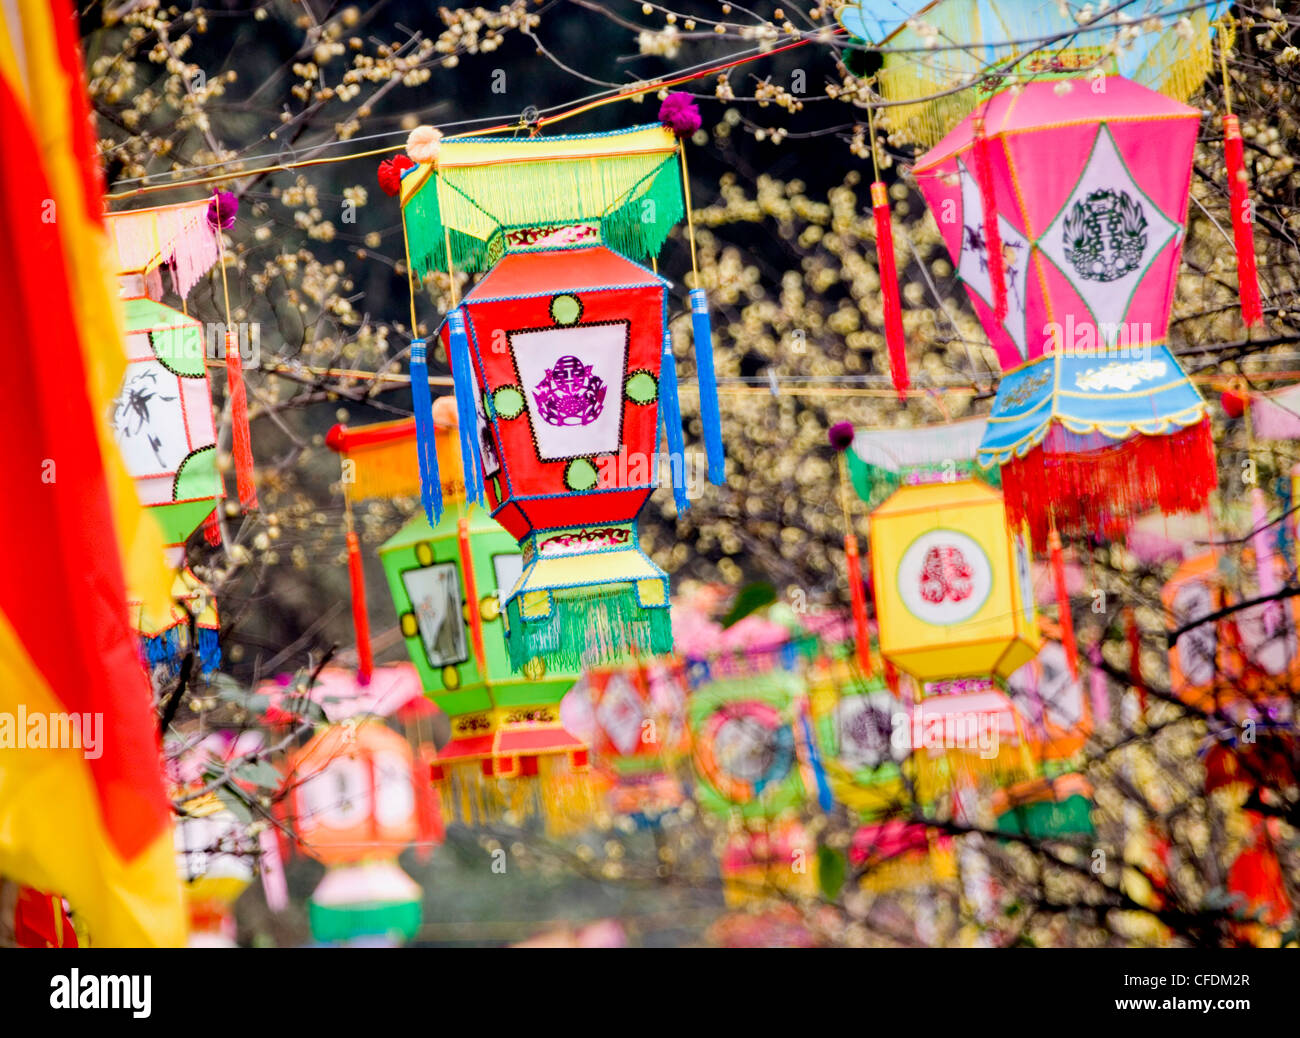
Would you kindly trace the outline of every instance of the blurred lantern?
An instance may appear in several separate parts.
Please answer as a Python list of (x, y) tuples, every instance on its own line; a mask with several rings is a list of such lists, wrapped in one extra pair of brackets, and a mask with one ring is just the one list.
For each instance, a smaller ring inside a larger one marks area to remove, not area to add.
[(183, 567), (177, 574), (172, 587), (173, 606), (166, 617), (155, 619), (148, 616), (143, 604), (135, 600), (129, 601), (134, 627), (140, 633), (142, 653), (150, 669), (159, 668), (169, 680), (178, 676), (183, 661), (192, 650), (195, 657), (194, 672), (209, 675), (220, 666), (222, 656), (219, 643), (219, 621), (214, 595), (189, 567)]
[(1076, 836), (1092, 836), (1095, 832), (1090, 816), (1093, 792), (1091, 785), (1083, 775), (1071, 772), (1051, 780), (1040, 778), (1011, 785), (994, 793), (992, 805), (999, 831), (1038, 840)]
[(809, 832), (796, 818), (780, 818), (767, 824), (736, 827), (726, 839), (720, 862), (724, 899), (728, 907), (736, 907), (792, 897), (814, 897), (817, 892), (816, 845)]
[(1289, 791), (1297, 786), (1297, 744), (1294, 732), (1286, 729), (1257, 727), (1250, 732), (1255, 742), (1245, 742), (1235, 728), (1216, 736), (1204, 750), (1205, 790), (1207, 796), (1218, 790), (1227, 790), (1233, 794), (1233, 800), (1239, 804), (1245, 801), (1251, 790)]
[(825, 770), (835, 799), (860, 815), (870, 817), (902, 805), (906, 800), (903, 781), (903, 769), (912, 752), (911, 745), (894, 740), (895, 720), (908, 715), (908, 707), (887, 688), (881, 676), (868, 681), (856, 680), (846, 659), (820, 659), (810, 676), (809, 703)]
[(1234, 926), (1238, 939), (1263, 947), (1280, 947), (1282, 938), (1280, 931), (1293, 916), (1293, 909), (1275, 846), (1277, 819), (1268, 820), (1254, 812), (1247, 812), (1250, 828), (1250, 844), (1237, 857), (1229, 868), (1226, 886), (1240, 915), (1252, 921)]
[(594, 808), (587, 747), (561, 725), (559, 704), (578, 674), (550, 668), (540, 656), (519, 674), (511, 666), (503, 628), (500, 595), (518, 581), (523, 562), (517, 541), (480, 508), (461, 518), (448, 511), (434, 528), (420, 515), (379, 548), (403, 637), (426, 692), (451, 720), (452, 740), (439, 751), (431, 769), (448, 815), (467, 824), (489, 824), (510, 815), (522, 818), (541, 815), (552, 833), (570, 831), (589, 820)]
[(236, 901), (253, 880), (259, 845), (257, 839), (247, 835), (246, 826), (211, 793), (187, 801), (174, 831), (177, 860), (190, 920), (189, 947), (235, 947), (236, 927), (233, 909)]
[(887, 661), (923, 682), (970, 676), (995, 675), (1006, 678), (1037, 654), (1040, 647), (1029, 567), (1030, 552), (1027, 533), (1009, 530), (1001, 496), (982, 482), (968, 480), (901, 487), (869, 516), (873, 584), (880, 650)]
[[(930, 145), (979, 105), (987, 82), (1051, 81), (1088, 72), (1120, 75), (1185, 102), (1196, 92), (1215, 62), (1211, 42), (1217, 29), (1216, 20), (1230, 8), (1227, 0), (1213, 0), (1200, 6), (1170, 11), (1163, 0), (1139, 0), (1120, 6), (1076, 9), (1067, 5), (1009, 0), (862, 0), (842, 6), (836, 17), (855, 42), (878, 48), (883, 58), (872, 80), (889, 105), (884, 109), (892, 131), (903, 138)], [(850, 68), (864, 70), (860, 61), (850, 59)], [(1231, 45), (1231, 35), (1219, 45)]]
[(1081, 751), (1093, 729), (1093, 717), (1078, 676), (1071, 674), (1065, 651), (1058, 641), (1046, 642), (1036, 658), (1023, 666), (1007, 679), (1007, 687), (1016, 708), (1023, 720), (1025, 734), (1040, 760), (1059, 760), (1073, 757)]
[(1206, 405), (1171, 353), (1166, 341), (1188, 205), (1190, 176), (1200, 112), (1117, 76), (1057, 81), (1036, 80), (997, 92), (915, 164), (917, 179), (1004, 370), (979, 456), (982, 466), (999, 465), (1011, 520), (1029, 519), (1035, 543), (1044, 544), (1053, 525), (1065, 536), (1122, 533), (1134, 517), (1154, 507), (1170, 512), (1198, 510), (1218, 483)]
[[(403, 176), (401, 194), (409, 254), (416, 274), (469, 272), (488, 271), (442, 326), (441, 339), (452, 366), (460, 412), (479, 414), (478, 435), (463, 427), (461, 441), (469, 500), (486, 502), (495, 518), (523, 545), (524, 567), (517, 584), (504, 590), (503, 616), (512, 668), (519, 672), (541, 660), (552, 668), (575, 669), (587, 662), (614, 661), (631, 649), (654, 655), (671, 649), (667, 577), (637, 546), (636, 517), (657, 481), (658, 421), (662, 403), (678, 511), (687, 507), (675, 364), (665, 319), (669, 283), (632, 260), (654, 258), (682, 212), (683, 152), (669, 128), (649, 126), (607, 134), (518, 139), (468, 138), (449, 140)], [(691, 299), (704, 431), (711, 480), (724, 481), (707, 303), (698, 288)], [(423, 343), (412, 353), (412, 385), (423, 382), (427, 363)], [(431, 522), (437, 519), (437, 502), (426, 501)]]
[(288, 806), (297, 841), (305, 853), (328, 865), (326, 874), (308, 904), (312, 934), (318, 941), (331, 942), (376, 935), (410, 940), (415, 934), (421, 921), (421, 889), (397, 864), (398, 854), (410, 843), (435, 840), (429, 813), (421, 810), (419, 801), (425, 783), (405, 739), (375, 720), (324, 727), (303, 747), (290, 756), (285, 781), (289, 793)]
[[(358, 674), (363, 683), (369, 680), (373, 667), (363, 561), (353, 515), (354, 504), (368, 499), (416, 496), (423, 490), (417, 456), (416, 418), (352, 428), (338, 423), (326, 435), (326, 444), (340, 455), (344, 516), (354, 628), (357, 642)], [(442, 482), (438, 489), (438, 497), (463, 495), (463, 482), (455, 447), (457, 422), (454, 399), (443, 397), (429, 407)]]
[[(665, 813), (675, 811), (685, 801), (685, 792), (676, 774), (676, 767), (690, 752), (686, 715), (687, 696), (680, 662), (652, 660), (617, 668), (592, 669), (566, 694), (561, 711), (567, 727), (591, 745), (592, 762), (607, 792), (606, 801), (612, 814), (629, 817), (640, 826), (654, 826)], [(567, 718), (581, 713), (582, 721), (569, 725)]]
[(878, 824), (862, 826), (854, 834), (850, 845), (848, 859), (853, 868), (861, 871), (859, 887), (876, 893), (891, 893), (927, 887), (957, 879), (956, 855), (952, 837), (933, 833), (923, 825), (892, 819)]

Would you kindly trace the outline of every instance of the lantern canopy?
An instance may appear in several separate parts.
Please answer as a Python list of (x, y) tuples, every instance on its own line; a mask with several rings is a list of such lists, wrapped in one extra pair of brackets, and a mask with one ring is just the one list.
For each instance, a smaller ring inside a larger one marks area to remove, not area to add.
[(1040, 645), (1029, 569), (1030, 549), (1026, 532), (1013, 533), (1008, 526), (1000, 493), (975, 480), (902, 487), (869, 516), (873, 580), (881, 654), (895, 666), (923, 682), (970, 676), (1008, 676), (1037, 654)]
[[(635, 517), (657, 483), (657, 424), (667, 282), (607, 248), (596, 246), (560, 252), (507, 254), (466, 297), (461, 307), (468, 333), (476, 402), (486, 428), (481, 458), (486, 500), (493, 515), (523, 546), (523, 575), (503, 596), (511, 664), (520, 670), (538, 656), (571, 670), (588, 658), (617, 659), (631, 644), (652, 655), (671, 649), (667, 575), (639, 548)], [(451, 330), (444, 324), (443, 339), (451, 353)]]
[(1165, 512), (1200, 508), (1217, 479), (1205, 405), (1165, 343), (1188, 207), (1190, 177), (1200, 112), (1119, 76), (1087, 79), (1033, 82), (999, 91), (916, 162), (917, 180), (1004, 371), (978, 461), (987, 468), (999, 464), (1012, 518), (1029, 517), (1036, 539), (1045, 539), (1049, 513), (1066, 534), (1115, 533), (1135, 515), (1158, 505)]
[(467, 823), (495, 822), (509, 812), (543, 815), (554, 832), (569, 829), (589, 818), (593, 804), (586, 780), (588, 748), (560, 722), (559, 701), (578, 678), (577, 673), (550, 668), (540, 657), (518, 672), (510, 664), (502, 619), (501, 596), (518, 581), (524, 563), (517, 541), (489, 516), (476, 507), (462, 520), (449, 510), (434, 528), (419, 515), (379, 549), (402, 633), (427, 694), (451, 718), (452, 740), (438, 752), (432, 768), (448, 813)]

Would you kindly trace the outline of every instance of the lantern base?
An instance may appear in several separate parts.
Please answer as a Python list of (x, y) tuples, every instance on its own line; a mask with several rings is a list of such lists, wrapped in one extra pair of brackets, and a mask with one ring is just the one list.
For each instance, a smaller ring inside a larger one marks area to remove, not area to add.
[(418, 931), (422, 916), (421, 888), (393, 861), (372, 861), (351, 865), (331, 867), (308, 901), (309, 924), (313, 938), (321, 942), (340, 942), (362, 937), (381, 936), (411, 940)]
[(434, 781), (441, 794), (444, 817), (471, 827), (500, 824), (520, 826), (533, 819), (540, 819), (547, 834), (557, 838), (576, 834), (592, 824), (599, 809), (598, 796), (582, 753), (556, 753), (511, 759), (510, 764), (517, 768), (513, 777), (503, 778), (496, 775), (498, 760), (492, 757), (447, 760), (440, 757), (433, 765)]

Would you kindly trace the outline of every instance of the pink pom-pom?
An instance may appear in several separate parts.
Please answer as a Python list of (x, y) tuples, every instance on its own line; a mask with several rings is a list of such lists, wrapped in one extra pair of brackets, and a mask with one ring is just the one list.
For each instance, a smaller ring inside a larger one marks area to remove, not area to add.
[(853, 423), (846, 421), (837, 423), (828, 429), (828, 439), (832, 447), (837, 451), (841, 452), (848, 449), (852, 443), (855, 435)]
[(688, 137), (701, 128), (702, 122), (701, 114), (692, 95), (681, 92), (668, 93), (662, 104), (659, 113), (659, 121), (680, 138)]
[(409, 135), (406, 146), (406, 152), (416, 163), (436, 163), (442, 137), (441, 131), (431, 126), (424, 125), (416, 128)]
[(215, 232), (218, 228), (225, 231), (233, 226), (239, 207), (239, 200), (233, 193), (223, 190), (217, 190), (207, 208), (207, 223)]
[(380, 187), (388, 196), (396, 196), (400, 190), (402, 173), (405, 169), (413, 167), (415, 164), (407, 155), (399, 154), (392, 158), (381, 162), (378, 171), (378, 179)]

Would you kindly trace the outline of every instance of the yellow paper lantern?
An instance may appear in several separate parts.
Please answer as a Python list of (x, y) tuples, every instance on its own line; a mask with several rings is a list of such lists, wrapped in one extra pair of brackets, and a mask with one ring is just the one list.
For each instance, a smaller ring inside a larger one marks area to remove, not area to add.
[(981, 482), (972, 479), (901, 487), (870, 515), (871, 558), (880, 649), (888, 661), (921, 682), (994, 675), (1006, 678), (1037, 655), (1040, 645), (1029, 567), (1030, 553), (1027, 529), (1014, 534), (1009, 528), (1001, 494)]

